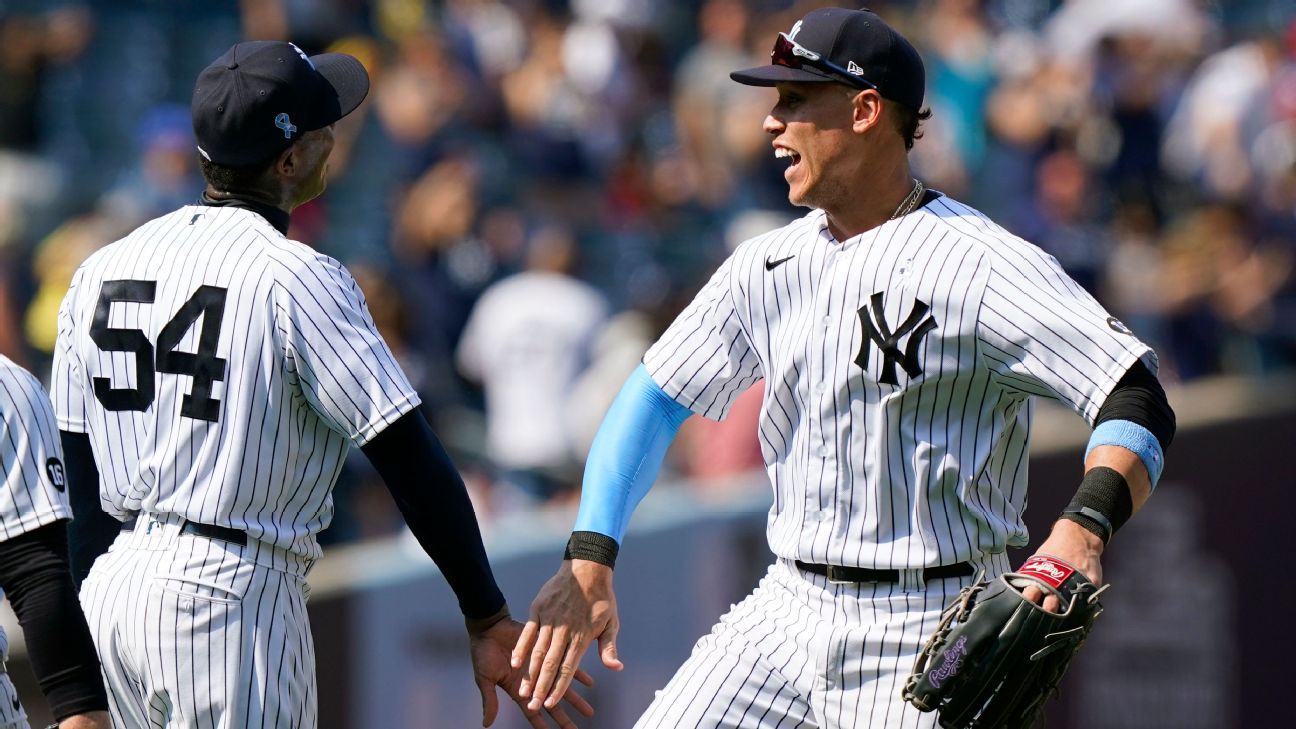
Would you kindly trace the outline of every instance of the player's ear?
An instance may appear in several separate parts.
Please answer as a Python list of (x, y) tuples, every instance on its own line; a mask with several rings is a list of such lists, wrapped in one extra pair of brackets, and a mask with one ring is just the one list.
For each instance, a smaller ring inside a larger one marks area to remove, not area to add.
[(293, 178), (300, 167), (301, 163), (301, 159), (297, 149), (297, 145), (292, 144), (277, 156), (274, 164), (274, 168), (280, 177), (289, 178)]
[(884, 112), (884, 102), (877, 90), (869, 89), (858, 91), (852, 98), (852, 128), (854, 132), (863, 134), (881, 122)]

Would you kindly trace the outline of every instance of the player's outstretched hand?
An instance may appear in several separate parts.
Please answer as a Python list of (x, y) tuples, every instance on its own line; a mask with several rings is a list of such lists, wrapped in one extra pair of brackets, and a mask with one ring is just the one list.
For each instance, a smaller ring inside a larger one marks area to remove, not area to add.
[[(506, 618), (475, 634), (470, 629), (470, 651), (476, 682), (482, 697), (483, 707), (483, 727), (492, 726), (498, 711), (498, 702), (495, 688), (500, 685), (518, 705), (533, 728), (544, 729), (549, 726), (540, 710), (528, 708), (526, 698), (519, 692), (526, 671), (510, 666), (510, 652), (523, 632), (523, 624)], [(560, 729), (578, 729), (564, 709), (556, 703), (545, 710)], [(587, 718), (595, 714), (592, 706), (582, 697), (572, 690), (565, 697), (569, 706)], [(587, 686), (592, 686), (593, 679), (583, 671), (577, 671), (573, 678)]]
[[(1102, 578), (1101, 557), (1104, 547), (1102, 540), (1096, 535), (1070, 520), (1060, 519), (1055, 523), (1049, 536), (1035, 554), (1051, 555), (1071, 564), (1098, 586), (1103, 584)], [(1028, 586), (1021, 591), (1027, 600), (1041, 605), (1047, 611), (1057, 613), (1062, 608), (1059, 598), (1035, 586)]]
[(578, 677), (580, 660), (593, 640), (599, 640), (601, 661), (609, 669), (619, 671), (624, 667), (617, 655), (616, 642), (619, 626), (616, 602), (612, 584), (612, 568), (595, 562), (577, 559), (564, 561), (558, 572), (544, 585), (531, 606), (530, 617), (512, 652), (511, 664), (516, 670), (527, 666), (527, 678), (523, 681), (521, 695), (531, 699), (528, 708), (538, 710), (542, 705), (551, 709), (563, 698), (573, 677)]

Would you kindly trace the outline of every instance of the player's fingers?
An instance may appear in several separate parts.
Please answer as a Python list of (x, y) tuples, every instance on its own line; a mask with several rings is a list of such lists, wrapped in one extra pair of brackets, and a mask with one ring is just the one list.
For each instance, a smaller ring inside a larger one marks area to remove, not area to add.
[(1048, 612), (1057, 613), (1060, 611), (1061, 603), (1060, 599), (1056, 596), (1051, 594), (1044, 598), (1042, 608)]
[(574, 709), (581, 714), (587, 717), (592, 717), (594, 714), (594, 708), (586, 699), (573, 690), (568, 690), (563, 696), (563, 700)]
[(619, 629), (619, 622), (613, 619), (599, 637), (600, 657), (605, 667), (611, 670), (618, 671), (623, 669), (624, 665), (619, 659), (616, 642)]
[(530, 705), (533, 710), (539, 710), (548, 696), (557, 678), (568, 648), (569, 637), (564, 626), (555, 630), (547, 652), (542, 661), (539, 674), (534, 683)]
[(550, 716), (560, 729), (577, 729), (576, 725), (567, 713), (560, 707), (555, 707), (547, 710)]
[(525, 698), (531, 696), (541, 671), (541, 666), (549, 649), (554, 629), (550, 626), (541, 626), (539, 630), (533, 647), (530, 654), (530, 661), (527, 675), (520, 684), (519, 694)]
[(539, 625), (536, 621), (532, 620), (526, 623), (518, 638), (512, 653), (510, 661), (512, 668), (516, 669), (522, 667), (534, 641), (538, 635)]
[(579, 663), (589, 644), (589, 639), (583, 636), (575, 636), (571, 641), (560, 665), (552, 691), (550, 691), (545, 704), (550, 709), (556, 708), (559, 701), (567, 691), (574, 676), (579, 667)]
[(530, 710), (523, 701), (519, 701), (519, 705), (523, 710), (524, 715), (530, 725), (536, 729), (548, 729), (548, 724), (543, 717), (542, 713)]
[(1022, 589), (1022, 594), (1025, 599), (1036, 604), (1040, 604), (1045, 594), (1042, 590), (1032, 585)]
[(575, 680), (588, 687), (592, 687), (594, 684), (594, 680), (591, 674), (582, 669), (578, 669), (574, 675)]
[(488, 727), (492, 725), (498, 712), (498, 701), (495, 689), (495, 685), (489, 681), (478, 681), (477, 684), (482, 697), (483, 727)]

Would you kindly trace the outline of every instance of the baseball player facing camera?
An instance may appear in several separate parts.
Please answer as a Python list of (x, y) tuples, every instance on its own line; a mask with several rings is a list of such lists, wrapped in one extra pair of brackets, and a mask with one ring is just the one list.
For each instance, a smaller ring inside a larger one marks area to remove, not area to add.
[[(238, 43), (199, 74), (191, 111), (207, 188), (202, 200), (151, 221), (88, 258), (76, 273), (60, 312), (52, 387), (71, 483), (85, 504), (72, 528), (74, 571), (85, 574), (81, 597), (104, 670), (114, 726), (126, 729), (149, 727), (314, 727), (318, 725), (314, 651), (306, 613), (307, 573), (321, 551), (315, 536), (332, 520), (331, 491), (350, 445), (360, 446), (385, 480), (410, 528), (454, 588), (466, 621), (471, 658), (487, 726), (496, 718), (496, 684), (516, 698), (522, 672), (509, 666), (509, 653), (523, 626), (512, 620), (491, 571), (464, 484), (417, 407), (420, 400), (375, 327), (357, 283), (340, 263), (286, 237), (291, 211), (324, 191), (334, 123), (355, 109), (367, 95), (370, 79), (357, 59), (341, 53), (309, 57), (289, 42)], [(519, 700), (532, 726), (545, 727), (549, 721)], [(558, 726), (574, 726), (563, 709), (549, 709)], [(570, 706), (589, 715), (589, 704), (573, 695)]]
[[(529, 672), (523, 690), (534, 708), (557, 705), (592, 640), (598, 640), (603, 665), (619, 671), (613, 567), (630, 513), (646, 492), (679, 425), (694, 413), (721, 420), (740, 393), (760, 378), (766, 381), (758, 434), (775, 496), (766, 534), (777, 559), (754, 592), (721, 618), (643, 715), (636, 727), (872, 727), (997, 726), (973, 699), (948, 712), (942, 692), (978, 667), (971, 637), (937, 657), (925, 682), (908, 680), (927, 635), (953, 636), (966, 611), (942, 612), (957, 594), (977, 599), (978, 572), (994, 579), (1010, 571), (1006, 548), (1025, 546), (1026, 465), (1034, 396), (1059, 400), (1095, 426), (1077, 495), (1023, 571), (1047, 578), (1014, 580), (1012, 593), (1056, 614), (1063, 598), (1092, 601), (1102, 580), (1101, 557), (1107, 539), (1149, 498), (1175, 427), (1173, 416), (1155, 376), (1156, 356), (1064, 272), (1056, 260), (973, 209), (914, 180), (906, 157), (924, 117), (925, 67), (913, 46), (872, 12), (830, 8), (813, 11), (776, 39), (770, 65), (730, 74), (739, 83), (776, 88), (779, 98), (763, 122), (775, 157), (785, 160), (790, 202), (812, 210), (798, 221), (742, 243), (646, 355), (610, 409), (589, 455), (578, 519), (561, 567), (538, 594), (511, 660)], [(1029, 724), (1032, 705), (1015, 713)]]

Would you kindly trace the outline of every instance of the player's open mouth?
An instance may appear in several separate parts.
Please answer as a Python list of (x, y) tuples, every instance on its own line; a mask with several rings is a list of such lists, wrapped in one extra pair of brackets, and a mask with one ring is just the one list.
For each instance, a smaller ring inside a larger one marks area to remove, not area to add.
[(790, 165), (785, 171), (785, 175), (790, 171), (796, 168), (799, 164), (801, 160), (801, 156), (797, 153), (790, 149), (785, 147), (777, 146), (775, 149), (775, 155), (776, 159), (790, 159)]

